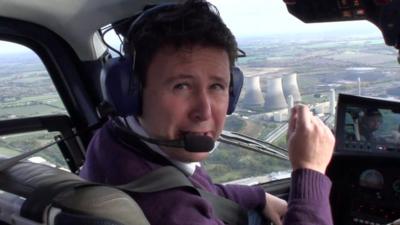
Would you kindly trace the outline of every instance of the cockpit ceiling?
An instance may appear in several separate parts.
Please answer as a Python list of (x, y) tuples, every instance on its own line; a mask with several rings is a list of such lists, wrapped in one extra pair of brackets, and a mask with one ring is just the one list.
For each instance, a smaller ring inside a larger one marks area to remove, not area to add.
[[(2, 0), (0, 3), (0, 16), (26, 21), (46, 27), (64, 38), (73, 48), (77, 53), (81, 60), (92, 60), (97, 58), (104, 52), (105, 48), (101, 48), (102, 44), (98, 36), (95, 34), (96, 30), (105, 25), (133, 15), (140, 11), (144, 5), (151, 4), (178, 2), (182, 2), (184, 0), (90, 0), (70, 0), (66, 1), (62, 0)], [(99, 47), (101, 50), (99, 53)]]

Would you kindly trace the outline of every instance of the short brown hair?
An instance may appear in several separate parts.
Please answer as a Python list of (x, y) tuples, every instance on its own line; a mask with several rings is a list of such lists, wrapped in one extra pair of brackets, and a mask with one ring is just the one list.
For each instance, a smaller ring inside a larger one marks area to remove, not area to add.
[(140, 20), (126, 37), (128, 45), (124, 47), (125, 53), (131, 54), (134, 50), (136, 55), (135, 62), (135, 71), (144, 86), (144, 77), (153, 58), (158, 51), (165, 47), (174, 47), (177, 49), (198, 45), (206, 47), (214, 47), (224, 49), (228, 54), (231, 68), (233, 67), (238, 55), (237, 52), (237, 43), (234, 36), (222, 20), (216, 7), (209, 3), (203, 0), (190, 0), (182, 4), (169, 5), (168, 7), (160, 7), (154, 15), (148, 16), (144, 16)]

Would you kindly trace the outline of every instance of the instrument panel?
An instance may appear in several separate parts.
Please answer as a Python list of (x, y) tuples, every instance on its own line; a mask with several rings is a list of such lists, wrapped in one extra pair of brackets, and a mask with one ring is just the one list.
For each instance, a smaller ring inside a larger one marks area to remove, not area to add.
[(333, 185), (331, 195), (331, 202), (334, 219), (335, 224), (343, 224), (352, 225), (365, 224), (376, 225), (387, 224), (399, 218), (400, 218), (400, 178), (399, 167), (400, 159), (381, 156), (369, 157), (371, 156), (344, 155), (340, 155), (335, 157), (334, 161), (328, 171), (328, 176), (332, 179)]
[(361, 171), (357, 182), (357, 180), (352, 185), (350, 190), (354, 195), (351, 205), (351, 216), (354, 224), (368, 224), (372, 223), (379, 224), (385, 224), (400, 218), (400, 208), (398, 207), (400, 203), (400, 191), (399, 187), (400, 183), (400, 176), (397, 174), (393, 174), (394, 171), (371, 169), (366, 169)]

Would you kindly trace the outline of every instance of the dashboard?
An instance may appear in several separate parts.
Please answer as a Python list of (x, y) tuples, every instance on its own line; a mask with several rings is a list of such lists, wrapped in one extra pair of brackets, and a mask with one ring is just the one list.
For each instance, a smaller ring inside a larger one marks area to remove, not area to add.
[(397, 134), (400, 130), (400, 102), (340, 94), (337, 109), (336, 129), (335, 133), (336, 139), (335, 153), (327, 172), (332, 181), (331, 203), (334, 223), (347, 225), (358, 224), (380, 225), (389, 223), (400, 218), (400, 138)]

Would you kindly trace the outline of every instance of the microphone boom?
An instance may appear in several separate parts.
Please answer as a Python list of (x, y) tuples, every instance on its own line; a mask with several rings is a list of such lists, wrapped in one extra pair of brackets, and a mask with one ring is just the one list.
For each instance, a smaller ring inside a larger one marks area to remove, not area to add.
[(133, 136), (147, 142), (161, 146), (171, 147), (178, 148), (183, 148), (187, 151), (192, 152), (208, 152), (214, 149), (214, 140), (210, 137), (201, 135), (189, 134), (184, 135), (183, 139), (169, 140), (162, 140), (146, 137), (141, 135), (126, 127), (122, 125), (120, 121), (114, 120), (114, 126), (125, 134), (129, 136)]

